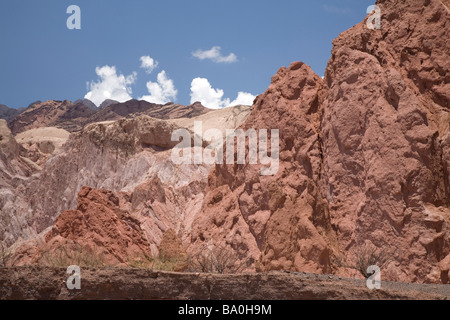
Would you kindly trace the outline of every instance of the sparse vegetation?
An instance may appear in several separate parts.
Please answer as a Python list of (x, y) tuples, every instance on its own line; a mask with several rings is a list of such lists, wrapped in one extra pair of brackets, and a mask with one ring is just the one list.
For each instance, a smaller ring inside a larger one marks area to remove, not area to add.
[(9, 266), (12, 255), (12, 250), (7, 247), (4, 243), (0, 244), (0, 267), (5, 267)]
[(205, 245), (196, 253), (190, 257), (189, 262), (189, 271), (192, 271), (208, 273), (217, 273), (221, 274), (230, 273), (236, 273), (242, 270), (244, 266), (240, 263), (236, 254), (231, 250), (225, 247), (219, 246), (211, 246)]
[(372, 246), (365, 245), (356, 251), (356, 260), (354, 263), (350, 264), (343, 263), (342, 259), (335, 258), (334, 262), (338, 267), (342, 267), (354, 269), (358, 271), (362, 275), (366, 278), (368, 278), (372, 275), (367, 273), (367, 268), (372, 265), (376, 265), (381, 269), (389, 262), (391, 261), (393, 255), (384, 249), (378, 249)]
[(158, 270), (165, 271), (172, 271), (179, 272), (183, 271), (187, 268), (188, 262), (186, 257), (167, 257), (161, 254), (156, 256), (145, 255), (133, 258), (128, 261), (128, 265), (133, 268), (148, 269)]
[(185, 271), (190, 272), (215, 273), (220, 274), (229, 274), (236, 273), (242, 270), (243, 265), (239, 261), (237, 255), (230, 249), (220, 246), (212, 246), (204, 245), (194, 254), (190, 255), (182, 255), (175, 257), (170, 257), (160, 254), (156, 256), (146, 255), (135, 257), (128, 261), (128, 265), (133, 268), (151, 269), (155, 270), (181, 272)]
[(366, 278), (370, 277), (372, 275), (367, 273), (367, 268), (372, 265), (376, 265), (381, 269), (391, 260), (391, 256), (386, 250), (382, 249), (378, 250), (374, 247), (366, 246), (357, 251), (357, 257), (356, 264), (354, 268), (357, 270)]
[(61, 246), (55, 250), (44, 250), (40, 263), (42, 265), (56, 267), (67, 267), (71, 265), (77, 265), (81, 267), (99, 267), (104, 265), (104, 255), (100, 250), (91, 248), (77, 244), (66, 244)]

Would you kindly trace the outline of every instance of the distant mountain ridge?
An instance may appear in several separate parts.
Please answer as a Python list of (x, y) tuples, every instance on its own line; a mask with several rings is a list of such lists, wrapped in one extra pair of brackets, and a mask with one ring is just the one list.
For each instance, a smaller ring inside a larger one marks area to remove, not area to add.
[(98, 109), (94, 103), (87, 99), (79, 100), (73, 102), (66, 100), (62, 101), (50, 100), (43, 102), (37, 101), (24, 110), (20, 110), (12, 109), (2, 105), (0, 108), (0, 117), (5, 119), (14, 135), (32, 129), (43, 127), (55, 127), (64, 129), (70, 132), (76, 132), (82, 130), (85, 125), (96, 122), (118, 120), (126, 118), (133, 118), (139, 115), (147, 115), (159, 119), (165, 119), (188, 118), (197, 116), (212, 111), (203, 106), (198, 102), (188, 106), (170, 103), (163, 105), (150, 103), (146, 101), (131, 100), (123, 103), (120, 103), (113, 100), (105, 100)]
[(75, 104), (67, 100), (62, 101), (50, 100), (48, 101), (35, 103), (29, 106), (26, 110), (7, 123), (14, 135), (32, 129), (51, 126), (65, 129), (70, 132), (77, 131), (83, 127), (83, 123), (89, 119), (95, 112), (89, 104), (85, 105), (82, 101)]
[(0, 119), (3, 119), (7, 121), (10, 121), (16, 117), (26, 109), (24, 108), (18, 108), (20, 109), (11, 108), (5, 105), (1, 104), (0, 105)]

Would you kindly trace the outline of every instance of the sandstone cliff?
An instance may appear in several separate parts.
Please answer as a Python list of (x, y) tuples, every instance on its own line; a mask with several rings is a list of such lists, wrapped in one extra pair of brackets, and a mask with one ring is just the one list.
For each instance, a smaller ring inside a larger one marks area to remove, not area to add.
[(278, 71), (267, 91), (258, 97), (243, 128), (280, 128), (280, 169), (274, 177), (260, 177), (256, 166), (216, 166), (209, 178), (209, 189), (192, 235), (192, 246), (201, 242), (218, 242), (236, 251), (247, 264), (261, 270), (286, 270), (327, 272), (331, 269), (342, 274), (353, 273), (333, 261), (345, 260), (348, 265), (357, 259), (359, 249), (370, 245), (385, 251), (391, 256), (390, 263), (383, 268), (383, 277), (399, 281), (438, 282), (446, 281), (449, 267), (443, 262), (450, 252), (449, 167), (448, 153), (449, 129), (449, 43), (446, 38), (450, 30), (448, 8), (440, 1), (377, 1), (381, 11), (382, 30), (368, 30), (365, 21), (342, 33), (333, 43), (332, 56), (328, 64), (324, 82), (300, 61)]

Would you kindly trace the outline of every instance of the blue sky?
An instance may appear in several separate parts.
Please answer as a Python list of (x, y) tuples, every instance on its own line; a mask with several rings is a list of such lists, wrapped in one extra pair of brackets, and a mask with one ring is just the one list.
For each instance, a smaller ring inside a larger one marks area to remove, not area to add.
[[(332, 40), (341, 32), (361, 21), (366, 15), (367, 6), (374, 4), (375, 0), (318, 0), (314, 1), (288, 0), (221, 0), (172, 0), (160, 1), (130, 0), (126, 1), (98, 0), (1, 0), (0, 8), (0, 103), (13, 107), (25, 107), (37, 100), (74, 100), (85, 97), (89, 90), (105, 91), (108, 86), (125, 86), (129, 95), (134, 98), (148, 96), (169, 99), (181, 104), (190, 104), (193, 86), (196, 97), (209, 96), (212, 104), (224, 106), (237, 98), (239, 92), (255, 95), (263, 93), (270, 83), (271, 76), (282, 66), (287, 66), (293, 61), (305, 61), (318, 75), (323, 75), (330, 53)], [(81, 7), (81, 30), (70, 30), (65, 26), (69, 16), (66, 12), (67, 7), (72, 4)], [(150, 74), (142, 67), (140, 57), (150, 57), (159, 63)], [(105, 77), (103, 85), (96, 72), (96, 67), (115, 66), (115, 76), (112, 69), (102, 69)], [(150, 93), (147, 82), (154, 83)], [(198, 59), (208, 55), (212, 58)]]

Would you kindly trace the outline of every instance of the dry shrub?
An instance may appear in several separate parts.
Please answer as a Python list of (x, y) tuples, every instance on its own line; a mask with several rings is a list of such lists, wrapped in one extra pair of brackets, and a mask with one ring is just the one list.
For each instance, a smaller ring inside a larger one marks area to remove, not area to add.
[(187, 255), (182, 252), (178, 255), (165, 255), (163, 250), (159, 252), (161, 253), (155, 256), (147, 255), (140, 256), (129, 259), (128, 265), (133, 268), (151, 269), (155, 270), (181, 272), (185, 271), (190, 272), (215, 273), (221, 274), (232, 273), (236, 273), (242, 270), (243, 265), (239, 260), (236, 254), (230, 249), (220, 246), (203, 245), (197, 252), (191, 255)]
[(372, 265), (378, 266), (381, 270), (391, 259), (391, 255), (386, 250), (382, 249), (378, 250), (374, 247), (365, 246), (357, 251), (356, 265), (355, 263), (354, 269), (358, 270), (365, 278), (369, 278), (372, 274), (367, 274), (367, 268)]
[(235, 252), (228, 248), (222, 246), (212, 245), (207, 245), (205, 244), (194, 254), (189, 258), (189, 266), (188, 270), (193, 272), (214, 273), (222, 274), (229, 273), (236, 273), (240, 272), (243, 268), (243, 264), (239, 261), (238, 257)]
[(366, 278), (369, 278), (372, 274), (367, 274), (367, 268), (372, 265), (378, 266), (381, 269), (389, 262), (392, 260), (393, 254), (388, 252), (386, 249), (378, 249), (373, 246), (365, 245), (359, 248), (356, 252), (356, 259), (354, 263), (349, 264), (343, 263), (342, 259), (336, 258), (334, 260), (334, 264), (340, 267), (350, 268), (358, 271), (362, 275)]
[(188, 264), (186, 256), (183, 255), (178, 257), (169, 257), (161, 254), (154, 256), (148, 255), (144, 255), (128, 259), (128, 266), (133, 267), (131, 268), (147, 269), (176, 272), (181, 272), (186, 270)]
[(105, 265), (105, 260), (102, 251), (96, 248), (92, 248), (75, 243), (73, 244), (66, 244), (62, 245), (56, 249), (52, 250), (48, 249), (44, 249), (39, 264), (41, 265), (55, 267), (67, 267), (71, 265), (76, 265), (82, 267), (100, 267)]
[(5, 245), (7, 244), (2, 244), (4, 243), (0, 244), (0, 267), (5, 267), (10, 266), (11, 262), (12, 254), (12, 250)]
[(146, 254), (129, 259), (128, 265), (135, 268), (151, 269), (155, 270), (168, 271), (181, 272), (186, 270), (188, 266), (188, 257), (182, 243), (181, 239), (173, 229), (169, 229), (164, 232), (159, 248), (159, 254), (154, 256)]

